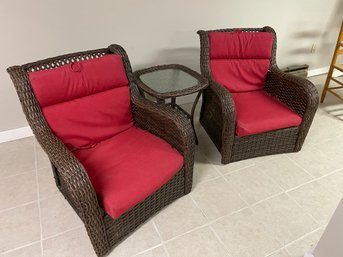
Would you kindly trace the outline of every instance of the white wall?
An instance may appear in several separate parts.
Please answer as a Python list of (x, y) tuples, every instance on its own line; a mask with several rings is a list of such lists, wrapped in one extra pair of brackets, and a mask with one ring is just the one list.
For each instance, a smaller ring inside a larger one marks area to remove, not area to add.
[[(230, 27), (257, 27), (268, 25), (274, 27), (278, 35), (278, 61), (280, 68), (295, 63), (308, 63), (312, 69), (329, 65), (343, 13), (343, 1), (337, 0), (258, 0), (211, 0), (122, 0), (0, 0), (0, 124), (0, 131), (26, 126), (26, 122), (23, 115), (12, 84), (5, 70), (8, 66), (27, 62), (70, 52), (104, 47), (112, 43), (121, 44), (127, 51), (134, 69), (165, 63), (178, 63), (187, 65), (199, 71), (199, 40), (195, 32), (199, 29), (210, 29)], [(316, 53), (310, 53), (311, 45), (316, 43)]]

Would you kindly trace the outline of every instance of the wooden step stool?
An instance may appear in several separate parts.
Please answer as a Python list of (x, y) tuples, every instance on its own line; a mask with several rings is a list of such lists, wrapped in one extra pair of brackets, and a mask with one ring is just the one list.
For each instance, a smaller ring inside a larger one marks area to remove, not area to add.
[[(337, 61), (337, 57), (342, 54), (343, 54), (343, 23), (342, 21), (340, 32), (338, 37), (336, 46), (332, 60), (324, 87), (321, 98), (321, 104), (324, 100), (327, 92), (328, 91), (340, 99), (343, 100), (343, 95), (340, 95), (333, 91), (339, 89), (343, 89), (343, 81), (341, 81), (335, 78), (333, 78), (333, 73), (335, 69), (340, 71), (343, 72), (343, 64), (336, 63)], [(329, 87), (331, 80), (337, 83), (340, 86)]]

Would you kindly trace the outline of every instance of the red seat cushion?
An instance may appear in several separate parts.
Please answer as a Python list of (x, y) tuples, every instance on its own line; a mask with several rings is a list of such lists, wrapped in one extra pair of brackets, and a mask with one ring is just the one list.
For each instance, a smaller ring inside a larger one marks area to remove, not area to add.
[(263, 89), (265, 80), (270, 64), (270, 59), (272, 51), (273, 39), (273, 35), (268, 32), (209, 32), (210, 48), (210, 66), (213, 78), (231, 92), (244, 92)]
[(116, 218), (143, 200), (154, 192), (163, 185), (177, 173), (183, 167), (183, 157), (173, 148), (168, 143), (148, 132), (134, 127), (133, 127), (109, 139), (104, 141), (92, 148), (79, 150), (74, 152), (76, 156), (84, 166), (87, 172), (97, 194), (99, 200), (104, 209), (112, 218)]
[(121, 56), (110, 54), (102, 57), (73, 63), (64, 65), (60, 67), (47, 70), (38, 71), (29, 73), (29, 78), (34, 92), (42, 109), (46, 120), (52, 130), (66, 145), (71, 150), (92, 147), (99, 142), (109, 138), (133, 126), (133, 121), (130, 103), (130, 91), (128, 86), (128, 82)]
[(261, 133), (274, 130), (296, 126), (299, 126), (302, 120), (300, 116), (278, 100), (268, 94), (264, 90), (257, 91), (238, 93), (232, 93), (233, 98), (236, 110), (236, 136), (244, 136)]

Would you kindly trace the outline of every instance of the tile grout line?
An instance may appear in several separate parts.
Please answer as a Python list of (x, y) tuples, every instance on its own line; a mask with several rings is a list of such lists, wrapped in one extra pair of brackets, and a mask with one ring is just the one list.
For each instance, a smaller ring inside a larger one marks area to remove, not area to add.
[(34, 170), (24, 171), (16, 174), (3, 177), (0, 178), (0, 181), (11, 178), (22, 175), (29, 174), (29, 173), (33, 173), (35, 172), (35, 168)]
[[(225, 176), (229, 174), (222, 174), (216, 167), (205, 154), (203, 154), (203, 155), (207, 161), (211, 163), (212, 166), (216, 169), (220, 176), (219, 175), (216, 179), (218, 179), (220, 177), (226, 182), (224, 183), (228, 183), (228, 181)], [(234, 188), (231, 189), (238, 195), (238, 196), (246, 205), (248, 207), (250, 206), (248, 202), (244, 199), (243, 198), (239, 192)], [(231, 174), (236, 171), (237, 171), (250, 167), (254, 166), (256, 164), (251, 164), (253, 165), (247, 165), (249, 166), (230, 172), (230, 174)], [(196, 201), (192, 198), (194, 202)], [(196, 206), (200, 209), (200, 207)], [(205, 217), (207, 218), (206, 214)], [(243, 209), (242, 207), (241, 209)]]
[[(311, 179), (308, 181), (295, 187), (286, 190), (281, 187), (272, 177), (267, 174), (262, 170), (265, 175), (274, 181), (279, 188), (280, 188), (282, 192), (274, 195), (250, 205), (249, 202), (248, 204), (243, 198), (242, 200), (247, 203), (248, 208), (251, 209), (255, 206), (265, 201), (283, 194), (287, 195), (290, 199), (292, 201), (303, 211), (307, 214), (304, 210), (299, 204), (296, 200), (289, 196), (288, 192), (305, 185), (320, 179), (324, 178), (341, 170), (341, 168), (335, 170), (331, 172), (317, 178), (315, 177), (306, 170), (299, 165), (289, 157), (286, 154), (285, 157), (295, 165), (305, 172), (305, 173), (309, 175)], [(308, 233), (307, 233), (300, 237), (287, 244), (286, 244), (281, 248), (273, 252), (268, 254), (267, 256), (271, 256), (274, 253), (284, 248), (287, 254), (289, 254), (289, 253), (286, 249), (286, 247), (293, 243), (298, 241), (312, 233), (313, 233), (318, 230), (321, 229), (321, 224), (311, 215), (309, 215), (312, 219), (319, 227), (318, 227), (314, 230)], [(217, 170), (221, 175), (224, 179), (226, 182), (227, 180), (225, 176), (229, 174), (235, 173), (237, 171), (250, 167), (257, 165), (257, 163), (236, 170), (224, 175), (224, 174), (217, 169)], [(213, 232), (213, 229), (211, 225), (212, 224), (218, 220), (226, 216), (230, 216), (234, 213), (229, 213), (231, 214), (225, 215), (211, 222), (208, 225), (211, 229)], [(204, 153), (205, 158), (209, 161), (210, 161), (205, 155)], [(237, 194), (242, 198), (239, 193)], [(280, 243), (282, 245), (283, 245), (281, 241)], [(213, 166), (216, 168), (214, 164)]]
[(319, 177), (314, 178), (304, 183), (298, 185), (292, 188), (285, 190), (286, 194), (287, 193), (291, 191), (295, 190), (301, 187), (311, 183), (322, 179), (334, 174), (335, 173), (342, 171), (342, 168), (338, 168), (340, 169), (337, 169), (333, 171)]
[(77, 226), (66, 230), (55, 234), (50, 236), (48, 236), (44, 238), (42, 238), (42, 241), (45, 240), (51, 239), (62, 235), (72, 231), (77, 230), (84, 227), (83, 223), (82, 225)]
[(281, 250), (285, 250), (290, 256), (290, 254), (287, 250), (286, 248), (295, 243), (300, 241), (301, 240), (314, 233), (322, 229), (324, 229), (325, 226), (319, 226), (319, 227), (309, 232), (294, 240), (293, 240), (290, 242), (286, 244), (282, 247), (270, 253), (268, 253), (266, 257), (268, 257), (272, 255)]
[(37, 200), (35, 200), (33, 201), (28, 202), (21, 204), (17, 205), (13, 207), (8, 208), (1, 210), (0, 209), (0, 213), (1, 213), (13, 210), (14, 209), (26, 206), (37, 202)]
[(306, 211), (303, 207), (303, 206), (300, 205), (292, 196), (287, 193), (289, 192), (285, 192), (285, 193), (289, 198), (292, 201), (301, 209), (303, 213), (309, 215), (307, 216), (311, 217), (314, 222), (320, 227), (321, 225), (319, 221), (310, 213)]
[(140, 255), (141, 254), (146, 253), (159, 247), (163, 247), (162, 243), (161, 243), (157, 245), (144, 250), (139, 252), (135, 254), (130, 256), (131, 257), (135, 257)]
[(217, 233), (211, 225), (208, 225), (209, 229), (211, 230), (215, 237), (224, 248), (228, 254), (229, 257), (233, 256), (229, 248), (227, 248), (227, 247)]
[(200, 211), (205, 218), (207, 222), (206, 222), (207, 224), (210, 220), (209, 218), (203, 210), (201, 209), (192, 196), (193, 195), (189, 195), (189, 196), (191, 200), (198, 210), (200, 210)]
[(38, 170), (37, 155), (36, 144), (37, 144), (35, 139), (33, 140), (35, 159), (35, 164), (36, 178), (37, 190), (37, 194), (38, 212), (39, 216), (40, 232), (40, 238), (41, 254), (43, 257), (43, 237), (42, 220), (41, 210), (40, 201), (39, 187)]
[(18, 250), (28, 247), (37, 243), (40, 243), (40, 240), (35, 240), (37, 241), (34, 241), (30, 243), (17, 247), (10, 249), (1, 253), (1, 254), (5, 254), (13, 252), (17, 250)]
[[(224, 174), (219, 170), (216, 168), (215, 164), (212, 164), (216, 169), (222, 176), (225, 176), (237, 173), (238, 172), (247, 168), (249, 168), (253, 167), (257, 165), (256, 163), (252, 163), (254, 164), (250, 164), (246, 166), (236, 169), (233, 170), (225, 173)], [(230, 163), (229, 164), (225, 164), (225, 165), (229, 165)]]
[[(161, 244), (163, 248), (166, 253), (167, 257), (170, 257), (170, 255), (168, 251), (167, 250), (166, 246), (160, 233), (158, 229), (156, 224), (155, 223), (154, 219), (152, 218), (151, 220), (154, 228), (158, 235), (160, 239)], [(154, 248), (149, 248), (151, 249), (147, 249), (150, 250)], [(138, 252), (137, 254), (139, 254)]]
[(316, 177), (313, 175), (308, 171), (300, 165), (294, 160), (290, 157), (287, 155), (284, 156), (292, 163), (302, 170), (312, 178), (312, 179)]

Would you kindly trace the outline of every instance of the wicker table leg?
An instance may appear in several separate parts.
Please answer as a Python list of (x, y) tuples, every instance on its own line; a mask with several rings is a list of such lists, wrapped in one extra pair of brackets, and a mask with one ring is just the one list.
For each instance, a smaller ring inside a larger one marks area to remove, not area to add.
[(193, 104), (191, 112), (191, 122), (195, 137), (195, 143), (198, 144), (198, 140), (197, 135), (195, 130), (194, 121), (194, 115), (195, 109), (201, 95), (202, 91), (203, 90), (200, 90), (197, 95)]

